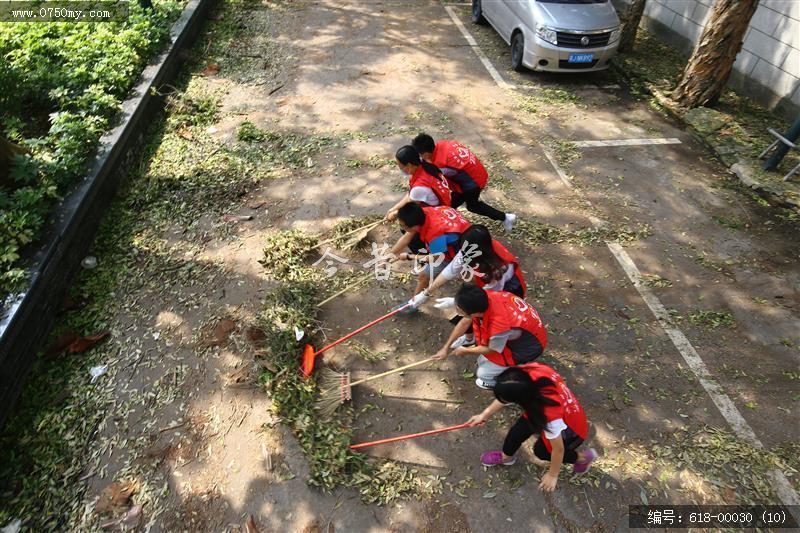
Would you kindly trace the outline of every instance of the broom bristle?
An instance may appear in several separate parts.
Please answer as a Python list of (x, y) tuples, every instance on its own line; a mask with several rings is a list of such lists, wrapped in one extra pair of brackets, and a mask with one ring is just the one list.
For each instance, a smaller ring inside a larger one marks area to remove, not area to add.
[(318, 381), (320, 385), (321, 393), (315, 407), (321, 415), (326, 416), (332, 415), (340, 405), (350, 398), (349, 390), (350, 374), (346, 372), (339, 372), (329, 368), (325, 368), (320, 371)]

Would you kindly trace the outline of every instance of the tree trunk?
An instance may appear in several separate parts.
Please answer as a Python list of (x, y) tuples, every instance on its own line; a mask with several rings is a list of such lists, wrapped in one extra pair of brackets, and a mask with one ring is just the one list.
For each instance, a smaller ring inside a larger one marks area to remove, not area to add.
[(618, 51), (622, 53), (633, 50), (635, 40), (637, 32), (645, 7), (645, 0), (632, 0), (624, 16), (624, 25), (620, 40)]
[(758, 0), (717, 0), (672, 97), (680, 105), (689, 108), (714, 104), (722, 93), (729, 77), (736, 57), (741, 48), (744, 35), (758, 4)]

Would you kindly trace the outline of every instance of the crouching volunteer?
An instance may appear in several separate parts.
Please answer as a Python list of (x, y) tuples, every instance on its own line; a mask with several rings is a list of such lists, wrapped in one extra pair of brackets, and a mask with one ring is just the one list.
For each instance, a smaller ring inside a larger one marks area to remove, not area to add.
[[(415, 296), (422, 292), (432, 279), (435, 279), (454, 257), (456, 253), (455, 247), (464, 231), (471, 225), (457, 210), (447, 206), (424, 207), (412, 202), (403, 206), (398, 210), (397, 217), (400, 226), (405, 233), (389, 251), (394, 255), (393, 260), (415, 260), (418, 265), (418, 281), (414, 292)], [(421, 251), (412, 248), (413, 254), (405, 251), (413, 242), (417, 236), (424, 247)], [(405, 308), (400, 314), (413, 314), (417, 308), (414, 304)]]
[(505, 230), (511, 232), (516, 216), (512, 213), (505, 213), (483, 202), (479, 197), (488, 180), (488, 174), (481, 162), (467, 147), (455, 141), (441, 140), (437, 142), (428, 134), (422, 133), (412, 140), (412, 145), (424, 160), (428, 161), (440, 169), (449, 182), (452, 192), (452, 207), (457, 208), (464, 202), (469, 211), (503, 223)]
[[(442, 271), (427, 288), (412, 299), (412, 305), (417, 306), (425, 302), (435, 291), (448, 282), (460, 276), (465, 281), (472, 281), (478, 286), (488, 291), (504, 291), (525, 298), (526, 284), (517, 258), (497, 240), (493, 239), (487, 227), (475, 224), (463, 232), (456, 247), (458, 251), (451, 262)], [(438, 306), (447, 306), (450, 299), (439, 299)], [(458, 315), (452, 323), (456, 323), (462, 318)]]
[[(458, 314), (464, 317), (455, 326), (450, 336), (444, 345), (434, 356), (438, 359), (445, 359), (452, 348), (454, 355), (477, 355), (476, 383), (480, 388), (489, 389), (494, 387), (497, 376), (510, 367), (532, 362), (541, 355), (547, 344), (546, 330), (536, 310), (522, 298), (508, 292), (486, 291), (474, 284), (464, 284), (455, 295), (454, 302)], [(466, 333), (472, 325), (473, 335)]]
[(404, 197), (387, 211), (386, 216), (387, 220), (394, 220), (400, 208), (408, 203), (415, 202), (427, 206), (451, 206), (451, 192), (446, 179), (435, 165), (421, 159), (419, 154), (414, 147), (407, 145), (399, 148), (395, 155), (397, 165), (405, 175), (409, 177), (409, 190)]
[(561, 465), (565, 463), (572, 464), (574, 473), (585, 473), (596, 456), (596, 452), (591, 449), (578, 450), (579, 446), (587, 439), (589, 427), (586, 415), (578, 400), (566, 385), (562, 377), (549, 366), (539, 363), (533, 363), (507, 369), (498, 376), (493, 391), (496, 398), (487, 408), (467, 421), (470, 426), (483, 424), (506, 404), (515, 403), (524, 409), (522, 415), (509, 430), (501, 450), (485, 452), (480, 459), (485, 466), (503, 465), (508, 466), (515, 464), (515, 454), (522, 444), (534, 434), (540, 433), (534, 446), (534, 453), (539, 459), (550, 462), (549, 468), (542, 478), (538, 488), (552, 492), (556, 486)]

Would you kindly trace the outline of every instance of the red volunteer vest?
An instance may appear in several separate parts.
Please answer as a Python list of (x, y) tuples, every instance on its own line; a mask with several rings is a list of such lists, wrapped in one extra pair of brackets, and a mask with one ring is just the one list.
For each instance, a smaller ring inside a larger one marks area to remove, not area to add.
[[(568, 387), (562, 377), (550, 367), (544, 364), (533, 362), (518, 367), (525, 371), (534, 381), (543, 377), (548, 379), (554, 383), (554, 387), (546, 387), (541, 393), (546, 397), (559, 403), (557, 405), (544, 407), (544, 413), (548, 423), (561, 418), (568, 427), (584, 440), (588, 437), (589, 428), (586, 414), (578, 400)], [(542, 437), (547, 450), (551, 452), (552, 448), (542, 430)], [(526, 414), (522, 415), (527, 418)]]
[[(445, 167), (449, 167), (466, 172), (476, 183), (482, 189), (485, 187), (488, 180), (488, 173), (478, 158), (467, 148), (463, 145), (455, 141), (442, 140), (436, 143), (434, 151), (431, 157), (433, 164), (440, 168)], [(457, 192), (462, 192), (459, 186), (451, 181), (451, 188)]]
[[(437, 238), (448, 233), (454, 233), (461, 234), (471, 225), (457, 210), (446, 206), (422, 207), (425, 217), (425, 221), (419, 230), (419, 236), (429, 250), (429, 244)], [(450, 260), (454, 257), (455, 253), (451, 246), (446, 254), (446, 259)]]
[(427, 187), (433, 190), (441, 205), (446, 206), (451, 206), (451, 192), (446, 179), (442, 176), (435, 177), (430, 175), (421, 164), (410, 177), (409, 185), (410, 189), (417, 186)]
[[(519, 264), (518, 259), (498, 241), (492, 238), (492, 246), (493, 250), (503, 262), (505, 264), (513, 264), (515, 273), (514, 275), (517, 279), (522, 287), (523, 295), (526, 293), (526, 286)], [(484, 287), (486, 283), (481, 276), (475, 276), (475, 283), (480, 287)]]
[[(482, 317), (472, 318), (474, 332), (476, 341), (479, 346), (488, 346), (490, 338), (495, 335), (516, 328), (523, 329), (534, 336), (544, 349), (547, 343), (547, 337), (545, 328), (536, 310), (529, 304), (514, 294), (500, 291), (486, 291), (489, 301), (489, 307)], [(492, 362), (501, 366), (513, 366), (517, 364), (510, 348), (506, 346), (501, 354), (493, 351), (483, 355)]]

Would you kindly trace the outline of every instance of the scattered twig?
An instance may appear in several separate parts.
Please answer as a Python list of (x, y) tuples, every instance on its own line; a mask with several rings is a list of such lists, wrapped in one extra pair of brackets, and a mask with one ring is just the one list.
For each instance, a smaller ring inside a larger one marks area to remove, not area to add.
[(185, 426), (188, 422), (188, 420), (181, 423), (158, 430), (158, 433), (161, 433), (169, 431)]

